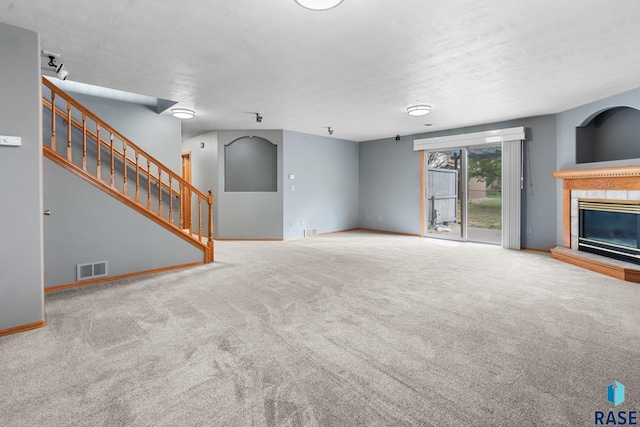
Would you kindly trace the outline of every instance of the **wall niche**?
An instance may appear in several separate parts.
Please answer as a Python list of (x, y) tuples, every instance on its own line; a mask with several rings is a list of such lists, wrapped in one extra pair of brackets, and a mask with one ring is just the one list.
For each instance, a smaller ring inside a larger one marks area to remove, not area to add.
[(277, 146), (264, 138), (247, 136), (235, 140), (224, 147), (225, 192), (277, 192)]
[(576, 164), (633, 159), (640, 159), (640, 111), (630, 107), (615, 107), (601, 112), (594, 117), (584, 125), (576, 128)]

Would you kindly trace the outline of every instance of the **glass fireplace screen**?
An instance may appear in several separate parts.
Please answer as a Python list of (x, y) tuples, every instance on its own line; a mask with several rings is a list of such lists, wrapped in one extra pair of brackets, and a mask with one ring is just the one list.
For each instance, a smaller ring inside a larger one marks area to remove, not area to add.
[(608, 257), (640, 264), (640, 253), (638, 233), (640, 229), (640, 201), (585, 199), (580, 199), (578, 203), (579, 211), (579, 230), (578, 249)]

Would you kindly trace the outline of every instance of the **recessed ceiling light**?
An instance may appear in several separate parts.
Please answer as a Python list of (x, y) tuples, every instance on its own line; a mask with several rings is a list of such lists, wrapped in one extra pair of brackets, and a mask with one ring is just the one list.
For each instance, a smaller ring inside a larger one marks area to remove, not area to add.
[(341, 4), (344, 0), (293, 0), (298, 4), (303, 7), (311, 10), (322, 11), (331, 9), (336, 7)]
[(189, 109), (181, 108), (175, 108), (171, 110), (171, 114), (175, 117), (181, 119), (190, 119), (194, 117), (195, 115), (195, 111)]
[(426, 104), (422, 105), (417, 105), (409, 106), (407, 109), (407, 113), (412, 116), (422, 116), (428, 114), (431, 110), (431, 106)]

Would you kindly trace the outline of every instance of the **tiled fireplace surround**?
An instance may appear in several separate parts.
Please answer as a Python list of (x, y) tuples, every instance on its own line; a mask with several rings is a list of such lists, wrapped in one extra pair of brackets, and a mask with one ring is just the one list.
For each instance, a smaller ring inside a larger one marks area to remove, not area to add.
[(554, 176), (563, 181), (563, 201), (562, 205), (563, 231), (563, 242), (562, 247), (556, 247), (551, 250), (554, 258), (595, 271), (625, 280), (640, 282), (640, 266), (578, 251), (578, 199), (640, 200), (640, 166), (625, 166), (621, 167), (560, 171), (553, 172)]

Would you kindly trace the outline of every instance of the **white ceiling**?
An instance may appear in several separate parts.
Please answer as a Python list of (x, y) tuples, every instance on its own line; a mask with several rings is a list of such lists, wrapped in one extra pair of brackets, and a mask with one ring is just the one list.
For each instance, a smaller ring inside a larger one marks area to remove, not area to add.
[[(284, 129), (327, 136), (328, 125), (335, 129), (334, 137), (358, 141), (453, 128), (522, 117), (555, 113), (640, 86), (640, 2), (633, 0), (346, 0), (336, 9), (319, 13), (304, 9), (291, 0), (191, 0), (182, 2), (150, 0), (36, 0), (30, 1), (0, 0), (0, 21), (40, 32), (43, 49), (61, 54), (71, 80), (177, 101), (177, 106), (196, 109), (196, 119), (183, 122), (183, 138), (218, 129)], [(424, 102), (434, 106), (431, 115), (416, 118), (406, 115), (406, 106)], [(250, 112), (261, 112), (265, 119), (259, 124)]]

